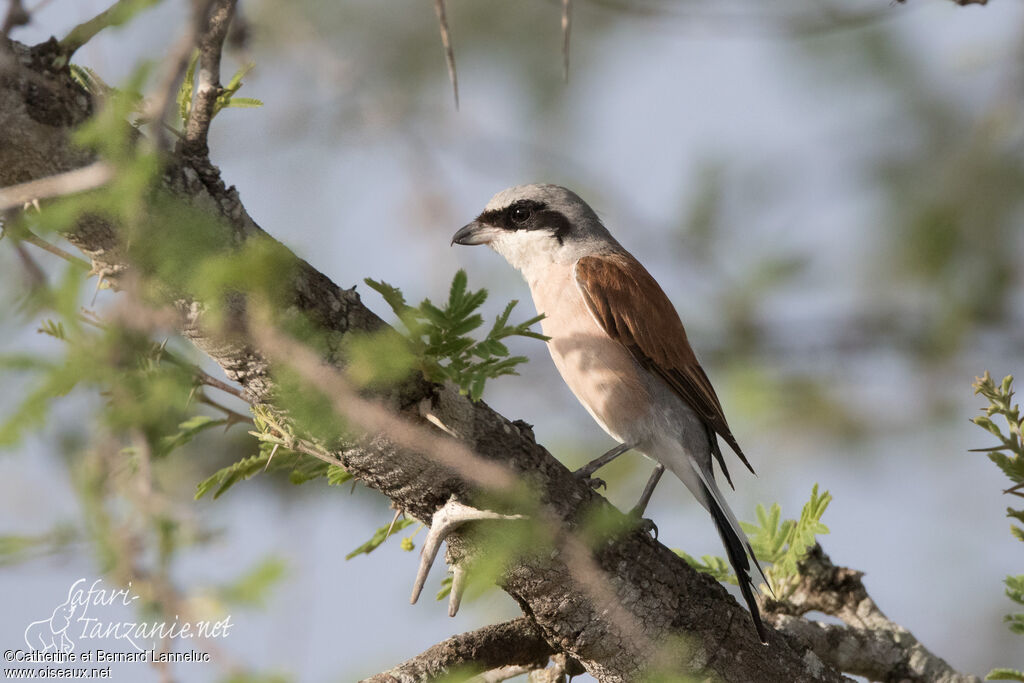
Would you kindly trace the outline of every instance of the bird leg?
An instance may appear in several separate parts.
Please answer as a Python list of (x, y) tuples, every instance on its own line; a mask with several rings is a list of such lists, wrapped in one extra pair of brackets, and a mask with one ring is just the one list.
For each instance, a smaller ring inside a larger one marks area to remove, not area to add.
[[(430, 525), (430, 529), (422, 546), (420, 560), (410, 602), (415, 605), (424, 586), (428, 574), (442, 543), (449, 535), (466, 522), (480, 520), (509, 520), (524, 519), (523, 515), (506, 515), (490, 511), (477, 509), (459, 502), (453, 496), (448, 502), (434, 513)], [(466, 570), (457, 564), (454, 568), (453, 582), (449, 600), (449, 615), (453, 616), (457, 613), (465, 586)]]
[(640, 517), (643, 515), (656, 487), (665, 471), (665, 466), (659, 463), (655, 467), (646, 484), (639, 500), (630, 513)]
[(606, 485), (604, 481), (598, 478), (593, 478), (591, 475), (602, 467), (634, 447), (632, 444), (623, 443), (618, 445), (574, 472), (575, 477), (589, 480), (592, 488), (598, 488)]
[(665, 471), (665, 466), (659, 462), (652, 472), (645, 486), (638, 502), (631, 510), (629, 514), (637, 518), (641, 527), (648, 533), (652, 533), (656, 540), (658, 536), (658, 531), (657, 527), (652, 520), (644, 518), (643, 514), (651, 498), (656, 487)]

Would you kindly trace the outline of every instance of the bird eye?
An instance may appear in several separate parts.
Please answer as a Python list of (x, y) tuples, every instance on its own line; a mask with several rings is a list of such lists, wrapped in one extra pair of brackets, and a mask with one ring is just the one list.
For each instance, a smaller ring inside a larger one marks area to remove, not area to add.
[(532, 210), (527, 206), (520, 205), (512, 208), (511, 215), (512, 220), (517, 223), (522, 223), (528, 220), (532, 214)]

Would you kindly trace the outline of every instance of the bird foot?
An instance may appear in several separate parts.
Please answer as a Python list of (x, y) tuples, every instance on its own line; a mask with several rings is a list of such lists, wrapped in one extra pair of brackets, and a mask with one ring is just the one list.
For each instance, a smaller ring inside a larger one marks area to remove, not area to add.
[[(485, 510), (480, 510), (459, 502), (453, 496), (448, 502), (434, 513), (430, 525), (430, 529), (422, 546), (420, 560), (410, 602), (414, 605), (420, 596), (430, 569), (435, 560), (442, 542), (453, 532), (467, 522), (482, 520), (509, 520), (524, 519), (523, 515), (507, 515)], [(459, 608), (466, 583), (467, 573), (463, 566), (456, 564), (453, 568), (453, 581), (449, 601), (449, 616), (455, 616)]]
[(586, 466), (572, 473), (577, 478), (582, 480), (591, 488), (595, 490), (602, 488), (607, 489), (607, 484), (603, 479), (591, 476), (591, 471), (587, 471)]
[(650, 534), (654, 540), (658, 540), (658, 526), (650, 519), (642, 517), (642, 510), (634, 507), (627, 515), (634, 520), (636, 527), (646, 534)]

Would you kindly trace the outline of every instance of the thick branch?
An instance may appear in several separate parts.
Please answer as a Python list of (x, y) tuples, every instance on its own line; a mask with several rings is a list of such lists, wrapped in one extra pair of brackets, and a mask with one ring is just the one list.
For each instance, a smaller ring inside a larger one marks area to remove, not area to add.
[[(508, 568), (500, 583), (539, 628), (551, 650), (570, 654), (602, 681), (633, 680), (651, 665), (651, 652), (627, 646), (630, 642), (610, 615), (622, 610), (641, 627), (646, 642), (666, 643), (679, 668), (729, 681), (773, 680), (799, 682), (844, 680), (811, 653), (791, 646), (782, 637), (772, 634), (768, 648), (758, 643), (748, 615), (718, 583), (698, 573), (667, 548), (638, 531), (599, 548), (591, 557), (581, 558), (579, 549), (567, 544), (544, 556), (521, 559)], [(424, 412), (460, 439), (480, 458), (501, 464), (536, 491), (554, 518), (567, 529), (575, 529), (586, 516), (620, 514), (534, 441), (529, 425), (508, 421), (481, 402), (475, 404), (457, 393), (419, 380), (407, 384), (390, 397), (390, 405), (407, 419), (425, 424)], [(0, 74), (0, 186), (39, 178), (86, 165), (93, 160), (70, 147), (68, 137), (73, 126), (88, 116), (89, 99), (75, 87), (65, 70), (55, 70), (48, 45), (30, 49), (13, 43), (18, 69)], [(353, 444), (337, 453), (347, 470), (367, 485), (392, 498), (397, 508), (425, 520), (451, 498), (473, 499), (475, 484), (420, 452), (398, 448), (383, 434), (365, 443)], [(303, 316), (331, 335), (324, 361), (337, 363), (342, 336), (349, 332), (381, 329), (383, 322), (363, 305), (354, 291), (342, 289), (301, 261), (287, 289), (287, 314)], [(203, 157), (187, 156), (170, 161), (163, 176), (164, 190), (217, 217), (235, 245), (253, 237), (271, 239), (249, 218), (234, 188), (225, 187), (217, 170)], [(254, 400), (267, 401), (271, 387), (266, 357), (248, 342), (212, 336), (203, 328), (201, 302), (181, 303), (183, 334), (214, 359)], [(113, 226), (94, 218), (84, 221), (67, 237), (93, 260), (96, 271), (117, 274), (129, 268)], [(602, 590), (581, 590), (573, 569), (584, 558), (602, 578)], [(470, 541), (455, 534), (449, 541), (449, 554), (455, 561), (473, 552)]]
[(825, 662), (837, 669), (875, 681), (899, 681), (903, 683), (982, 683), (980, 677), (958, 673), (944, 661), (931, 653), (904, 630), (872, 629), (816, 622), (786, 615), (778, 615), (770, 620), (776, 628), (820, 655)]
[[(780, 600), (768, 600), (765, 605), (766, 621), (820, 655), (824, 661), (840, 670), (880, 681), (899, 681), (909, 683), (981, 683), (979, 677), (959, 673), (946, 662), (923, 646), (909, 631), (888, 619), (869, 595), (862, 581), (863, 573), (848, 568), (836, 566), (817, 544), (801, 563), (799, 583), (794, 591)], [(820, 623), (798, 618), (814, 610), (840, 618), (847, 626)]]
[(479, 671), (519, 665), (542, 669), (550, 657), (555, 654), (538, 627), (528, 618), (522, 617), (512, 621), (453, 636), (390, 670), (365, 679), (364, 683), (410, 683), (434, 679), (463, 668)]

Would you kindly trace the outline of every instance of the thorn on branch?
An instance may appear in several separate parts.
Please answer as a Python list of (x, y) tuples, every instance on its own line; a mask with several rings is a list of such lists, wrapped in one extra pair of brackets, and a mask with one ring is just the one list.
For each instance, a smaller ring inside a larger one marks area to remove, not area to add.
[(459, 563), (453, 567), (453, 579), (449, 599), (449, 608), (448, 613), (449, 617), (455, 617), (461, 604), (461, 600), (465, 590), (468, 573), (463, 564)]
[[(524, 519), (523, 515), (507, 515), (485, 510), (480, 510), (460, 503), (454, 497), (433, 514), (429, 532), (422, 547), (420, 561), (410, 601), (411, 604), (415, 604), (424, 586), (427, 576), (442, 543), (450, 534), (467, 522), (479, 520), (511, 520)], [(450, 614), (453, 607), (456, 612), (462, 595), (458, 595), (453, 580), (452, 596), (450, 600)], [(459, 578), (457, 569), (455, 579)]]
[(385, 535), (385, 541), (389, 538), (395, 526), (399, 519), (399, 517), (403, 515), (403, 511), (400, 509), (396, 509), (395, 513)]

